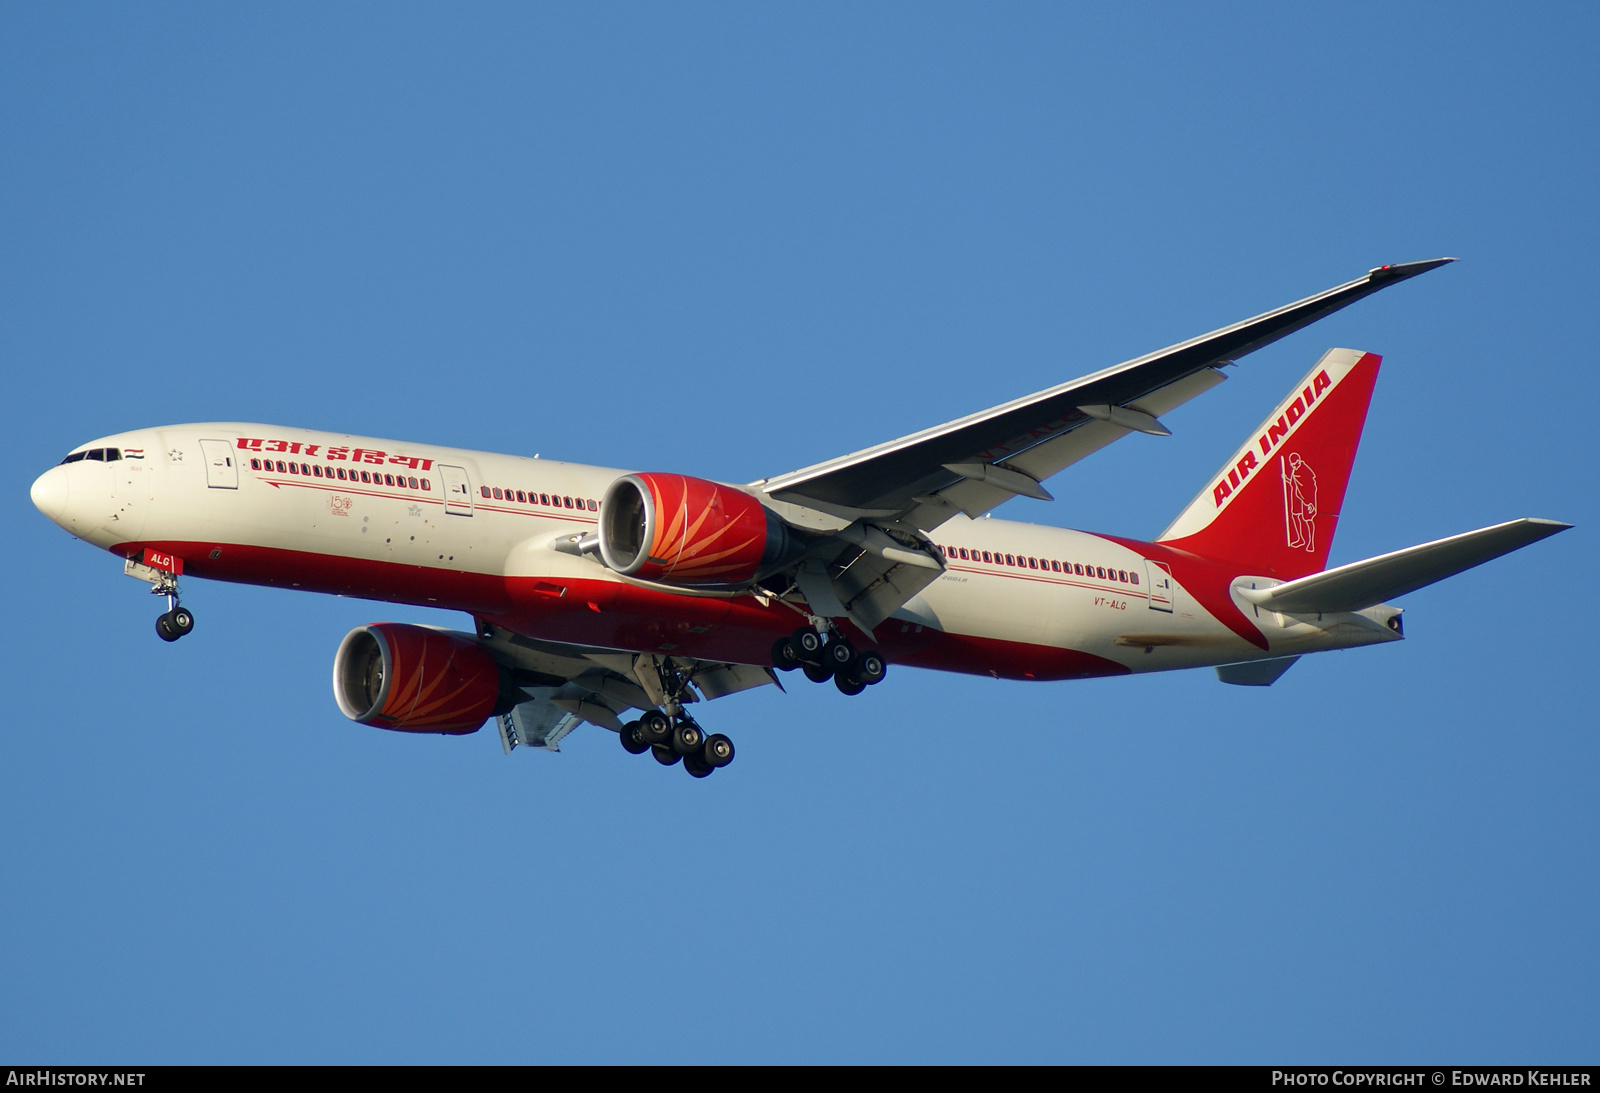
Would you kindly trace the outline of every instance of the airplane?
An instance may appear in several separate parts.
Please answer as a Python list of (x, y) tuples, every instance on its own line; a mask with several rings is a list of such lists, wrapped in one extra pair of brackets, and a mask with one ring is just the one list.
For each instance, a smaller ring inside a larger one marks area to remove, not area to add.
[(991, 518), (990, 510), (1016, 496), (1052, 500), (1043, 481), (1130, 433), (1171, 435), (1159, 417), (1218, 385), (1236, 360), (1373, 293), (1453, 261), (1447, 258), (1377, 267), (1360, 278), (1219, 330), (960, 419), (799, 470), (741, 485), (652, 470), (634, 471), (251, 423), (202, 423), (137, 430), (89, 441), (33, 482), (33, 504), (72, 535), (111, 553), (168, 604), (155, 626), (166, 642), (191, 633), (195, 616), (180, 602), (180, 576), (207, 578), (468, 612), (474, 631), (379, 621), (347, 633), (333, 658), (333, 689), (340, 711), (360, 724), (409, 733), (471, 734), (493, 719), (506, 754), (521, 746), (552, 751), (583, 722), (616, 731), (624, 749), (704, 778), (734, 759), (732, 740), (701, 729), (689, 706), (767, 684), (792, 669), (851, 696), (883, 681), (890, 664), (1019, 680), (1067, 680), (1212, 666), (1225, 684), (1270, 686), (1304, 654), (1402, 640), (1401, 609), (1386, 602), (1571, 527), (1553, 520), (1523, 518), (1328, 569), (1326, 565), (1381, 358), (1349, 348), (1328, 350), (1154, 542)]

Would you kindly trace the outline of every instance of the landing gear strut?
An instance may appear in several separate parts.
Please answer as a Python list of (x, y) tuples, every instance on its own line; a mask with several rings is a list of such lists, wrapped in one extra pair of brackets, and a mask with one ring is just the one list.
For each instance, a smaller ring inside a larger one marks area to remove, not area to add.
[(721, 734), (707, 735), (694, 719), (684, 711), (683, 702), (688, 690), (690, 676), (668, 661), (660, 666), (661, 692), (664, 698), (661, 708), (646, 710), (639, 719), (624, 724), (619, 735), (623, 749), (635, 756), (649, 751), (661, 765), (672, 766), (681, 762), (692, 778), (704, 778), (734, 760), (734, 748), (730, 738)]
[(169, 577), (151, 588), (153, 594), (167, 596), (169, 610), (157, 617), (155, 625), (158, 634), (164, 641), (173, 642), (191, 632), (194, 626), (194, 617), (191, 611), (179, 605), (179, 589), (175, 579)]

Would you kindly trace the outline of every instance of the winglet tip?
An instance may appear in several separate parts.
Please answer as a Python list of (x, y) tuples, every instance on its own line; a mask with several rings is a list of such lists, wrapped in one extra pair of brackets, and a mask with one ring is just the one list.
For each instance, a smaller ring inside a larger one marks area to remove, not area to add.
[(1369, 282), (1375, 285), (1383, 285), (1417, 276), (1458, 260), (1452, 256), (1412, 262), (1388, 264), (1369, 270), (1368, 277)]

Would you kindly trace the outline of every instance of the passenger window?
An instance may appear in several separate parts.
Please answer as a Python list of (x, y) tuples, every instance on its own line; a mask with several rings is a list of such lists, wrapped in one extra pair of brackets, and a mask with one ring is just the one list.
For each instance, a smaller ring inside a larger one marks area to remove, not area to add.
[(337, 475), (338, 479), (343, 480), (346, 478), (346, 472), (344, 468), (340, 467), (341, 468), (337, 468)]
[(413, 489), (418, 488), (418, 479), (412, 476), (409, 480), (409, 487)]
[(593, 499), (588, 499), (586, 503), (588, 511), (598, 511), (598, 503)]
[(485, 498), (490, 498), (491, 496), (490, 489), (486, 486), (480, 487), (481, 495)]
[(1038, 569), (1038, 563), (1037, 559), (1033, 557), (1027, 558), (1029, 569)]
[(566, 508), (573, 508), (573, 499), (569, 496), (564, 496), (563, 498), (564, 504)]
[(288, 463), (288, 473), (293, 474), (299, 474), (299, 467), (294, 463)]
[(492, 490), (493, 497), (496, 499), (503, 499), (502, 489), (497, 487)]
[(525, 502), (526, 498), (525, 491), (518, 490), (516, 494), (516, 498), (518, 502)]
[(251, 458), (251, 469), (259, 471), (261, 468), (260, 460), (257, 458)]
[(1013, 555), (1007, 554), (1003, 557), (1005, 557), (1005, 564), (1010, 565), (1015, 565), (1015, 560)]
[(421, 488), (425, 491), (431, 491), (430, 479), (424, 478), (421, 481)]
[(1125, 583), (1128, 581), (1128, 575), (1126, 571), (1118, 570), (1118, 580)]
[(1061, 572), (1061, 563), (1057, 560), (1052, 560), (1051, 563), (1052, 570), (1055, 572)]
[(1129, 580), (1132, 585), (1139, 585), (1139, 580), (1138, 575), (1136, 571), (1131, 571), (1129, 575)]
[(1106, 575), (1104, 567), (1097, 567), (1096, 573), (1095, 575), (1100, 578), (1104, 579)]
[(370, 473), (363, 470), (361, 473), (361, 481), (365, 483), (371, 483)]
[(549, 505), (549, 494), (540, 494), (539, 497), (541, 504), (545, 505)]

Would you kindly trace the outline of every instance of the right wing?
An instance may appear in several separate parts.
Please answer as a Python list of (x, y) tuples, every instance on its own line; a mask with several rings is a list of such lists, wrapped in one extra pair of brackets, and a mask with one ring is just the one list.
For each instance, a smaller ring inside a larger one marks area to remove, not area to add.
[(841, 457), (751, 484), (751, 488), (771, 497), (849, 520), (889, 518), (928, 531), (958, 510), (974, 517), (1017, 494), (1050, 499), (1038, 483), (1131, 431), (1166, 433), (1156, 418), (1217, 384), (1223, 378), (1216, 368), (1282, 338), (1381, 289), (1454, 261), (1445, 258), (1380, 267), (1353, 281), (1258, 316), (988, 410)]
[(1040, 482), (1133, 431), (1167, 434), (1158, 417), (1223, 381), (1219, 367), (1302, 328), (1381, 289), (1454, 261), (1445, 258), (1380, 267), (1353, 281), (1239, 323), (985, 411), (797, 471), (752, 483), (747, 489), (767, 497), (772, 508), (793, 525), (810, 530), (815, 540), (790, 577), (791, 587), (817, 616), (849, 619), (868, 634), (941, 574), (944, 564), (927, 533), (960, 512), (975, 518), (1016, 495), (1052, 499)]

